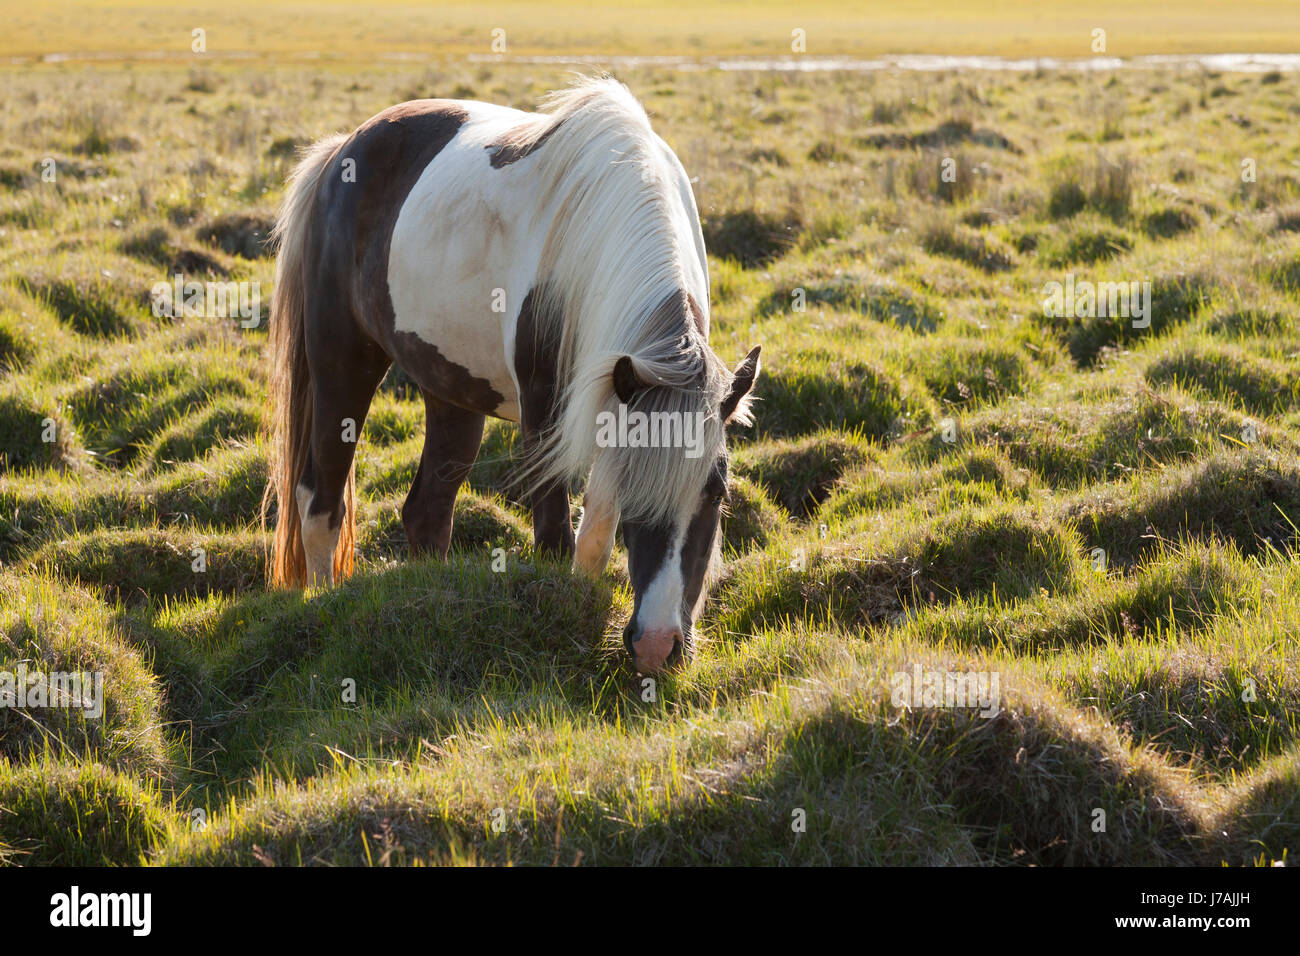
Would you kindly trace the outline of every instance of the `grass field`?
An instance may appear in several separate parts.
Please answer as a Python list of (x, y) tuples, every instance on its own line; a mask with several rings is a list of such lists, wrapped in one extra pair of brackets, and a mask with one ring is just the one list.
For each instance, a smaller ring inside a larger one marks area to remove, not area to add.
[[(1300, 842), (1300, 365), (1300, 75), (1162, 71), (861, 75), (621, 70), (693, 177), (711, 253), (715, 349), (731, 363), (764, 344), (756, 427), (735, 436), (726, 572), (713, 589), (696, 659), (649, 690), (631, 674), (618, 635), (631, 605), (620, 551), (605, 580), (587, 585), (530, 554), (528, 517), (508, 485), (514, 426), (494, 424), (459, 506), (452, 561), (408, 564), (398, 512), (418, 460), (424, 411), (394, 375), (376, 401), (359, 445), (360, 573), (329, 593), (266, 593), (258, 508), (264, 485), (265, 332), (222, 319), (155, 319), (149, 290), (172, 276), (259, 281), (269, 302), (273, 262), (262, 245), (296, 147), (408, 97), (448, 94), (529, 106), (566, 79), (562, 67), (514, 64), (260, 69), (207, 65), (68, 66), (6, 73), (0, 130), (0, 669), (102, 670), (108, 707), (101, 721), (53, 709), (0, 709), (0, 859), (12, 863), (499, 863), (1272, 864)], [(1150, 282), (1151, 323), (1045, 315), (1043, 287), (1068, 277), (1095, 282)], [(894, 704), (894, 676), (917, 668), (997, 674), (1003, 712)], [(494, 547), (508, 550), (505, 572), (492, 571)]]

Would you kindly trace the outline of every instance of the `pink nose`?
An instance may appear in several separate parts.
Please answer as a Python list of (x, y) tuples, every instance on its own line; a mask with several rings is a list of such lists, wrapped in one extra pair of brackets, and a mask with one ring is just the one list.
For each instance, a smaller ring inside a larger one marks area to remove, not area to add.
[(630, 645), (636, 668), (642, 674), (656, 673), (662, 670), (677, 646), (681, 643), (682, 638), (681, 631), (674, 629), (646, 630)]

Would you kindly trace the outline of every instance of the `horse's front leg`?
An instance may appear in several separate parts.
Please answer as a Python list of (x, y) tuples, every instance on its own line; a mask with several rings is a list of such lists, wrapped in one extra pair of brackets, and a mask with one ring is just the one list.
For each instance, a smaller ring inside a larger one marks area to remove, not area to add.
[(561, 482), (551, 482), (535, 491), (531, 497), (534, 533), (534, 548), (539, 554), (555, 557), (567, 557), (574, 552), (574, 536), (571, 523), (569, 495)]
[[(514, 360), (517, 377), (520, 384), (520, 424), (526, 459), (531, 459), (545, 433), (556, 421), (559, 392), (553, 348), (541, 334), (537, 309), (537, 297), (531, 291), (526, 298), (518, 318)], [(552, 480), (532, 489), (530, 497), (533, 519), (535, 552), (554, 557), (567, 557), (573, 553), (574, 543), (568, 492), (563, 481)]]
[(574, 569), (593, 577), (599, 576), (607, 565), (613, 549), (619, 514), (617, 502), (596, 499), (589, 493), (584, 495), (582, 515), (577, 534)]
[[(532, 512), (534, 535), (534, 549), (539, 554), (554, 557), (568, 557), (574, 551), (574, 536), (571, 523), (570, 500), (564, 481), (551, 480), (531, 489), (529, 497)], [(525, 457), (530, 459), (540, 440), (543, 430), (551, 420), (550, 409), (540, 401), (526, 397), (521, 416)]]

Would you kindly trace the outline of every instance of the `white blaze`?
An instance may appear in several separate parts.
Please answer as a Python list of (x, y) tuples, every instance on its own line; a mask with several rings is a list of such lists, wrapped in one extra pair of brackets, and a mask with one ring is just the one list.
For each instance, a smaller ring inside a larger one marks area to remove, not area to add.
[(641, 632), (654, 631), (679, 630), (683, 627), (682, 612), (684, 585), (681, 567), (681, 553), (685, 536), (685, 529), (679, 529), (674, 536), (674, 541), (657, 573), (642, 595), (637, 615), (637, 623)]

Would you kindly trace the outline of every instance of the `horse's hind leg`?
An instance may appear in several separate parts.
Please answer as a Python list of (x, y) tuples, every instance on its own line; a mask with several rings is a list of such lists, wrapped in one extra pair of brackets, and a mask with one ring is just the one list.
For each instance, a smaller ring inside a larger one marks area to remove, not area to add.
[(402, 511), (402, 517), (412, 556), (429, 553), (445, 559), (450, 545), (455, 498), (479, 452), (486, 416), (450, 405), (424, 392), (426, 408), (426, 433), (422, 455), (415, 479)]
[[(309, 338), (308, 351), (312, 397), (312, 424), (307, 461), (296, 490), (309, 586), (334, 584), (335, 556), (341, 533), (347, 528), (349, 545), (356, 515), (348, 512), (347, 493), (356, 447), (373, 395), (390, 364), (386, 355), (351, 325), (337, 322), (329, 336)], [(352, 565), (349, 550), (344, 567)]]

